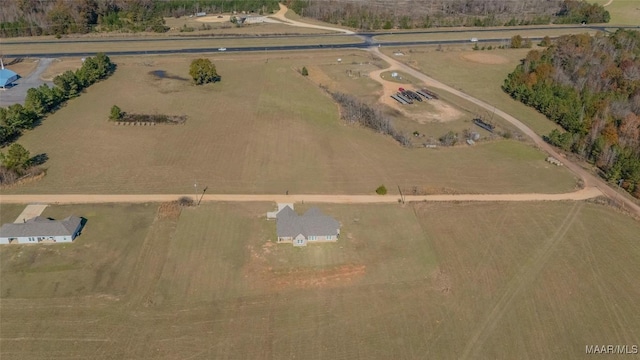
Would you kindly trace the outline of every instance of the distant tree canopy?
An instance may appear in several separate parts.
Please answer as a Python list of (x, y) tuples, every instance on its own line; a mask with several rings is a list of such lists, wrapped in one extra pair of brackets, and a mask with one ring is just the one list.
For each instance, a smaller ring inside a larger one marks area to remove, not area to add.
[(278, 0), (111, 0), (2, 0), (2, 11), (0, 11), (0, 37), (48, 35), (55, 34), (60, 35), (74, 33), (85, 33), (93, 31), (130, 31), (137, 32), (142, 31), (165, 32), (170, 29), (165, 24), (163, 17), (174, 16), (181, 16), (198, 12), (219, 12), (242, 11), (262, 13), (270, 12), (278, 8)]
[(114, 72), (116, 67), (105, 54), (100, 53), (93, 57), (86, 58), (81, 68), (75, 71), (68, 71), (54, 78), (54, 86), (50, 87), (46, 84), (28, 90), (24, 106), (17, 104), (4, 108), (0, 108), (0, 146), (8, 143), (18, 138), (23, 130), (32, 128), (47, 114), (56, 110), (68, 99), (78, 96), (83, 89), (100, 80), (109, 76)]
[(367, 30), (401, 28), (401, 29), (458, 26), (512, 26), (556, 23), (609, 22), (609, 15), (602, 5), (589, 3), (583, 0), (543, 0), (521, 1), (471, 0), (432, 0), (421, 2), (420, 6), (414, 6), (411, 2), (383, 0), (327, 0), (323, 1), (301, 0), (288, 0), (288, 6), (298, 14), (331, 23)]
[(190, 66), (189, 73), (193, 79), (196, 85), (220, 81), (220, 77), (217, 73), (215, 65), (208, 59), (199, 58), (192, 61)]
[(619, 30), (612, 35), (591, 37), (587, 34), (558, 37), (553, 45), (542, 51), (534, 50), (528, 54), (504, 82), (503, 89), (514, 98), (535, 108), (560, 125), (566, 132), (554, 131), (544, 138), (552, 144), (574, 152), (595, 163), (604, 173), (606, 178), (612, 181), (624, 179), (623, 187), (635, 196), (640, 198), (640, 31)]

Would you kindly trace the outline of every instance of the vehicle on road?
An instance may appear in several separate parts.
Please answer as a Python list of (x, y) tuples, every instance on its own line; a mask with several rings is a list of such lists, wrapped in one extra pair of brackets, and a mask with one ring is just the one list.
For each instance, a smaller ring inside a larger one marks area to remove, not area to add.
[(226, 51), (227, 49), (223, 47), (222, 48), (218, 48), (218, 51)]

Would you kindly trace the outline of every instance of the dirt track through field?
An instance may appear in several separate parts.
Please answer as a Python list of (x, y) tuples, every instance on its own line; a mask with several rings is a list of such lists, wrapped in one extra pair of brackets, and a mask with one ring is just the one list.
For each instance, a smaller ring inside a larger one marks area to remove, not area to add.
[[(213, 201), (222, 202), (261, 202), (324, 203), (354, 204), (373, 203), (397, 203), (400, 197), (399, 195), (369, 195), (293, 194), (289, 195), (281, 194), (208, 194), (203, 196), (202, 201), (207, 202)], [(184, 194), (142, 194), (138, 195), (132, 194), (119, 195), (101, 194), (46, 194), (42, 195), (1, 195), (0, 203), (32, 203), (36, 202), (52, 204), (114, 203), (133, 203), (168, 202), (177, 200), (183, 196), (191, 196)], [(569, 193), (555, 194), (527, 193), (519, 194), (471, 194), (437, 195), (405, 196), (405, 202), (435, 201), (440, 202), (460, 201), (493, 202), (524, 201), (549, 201), (584, 200), (603, 195), (599, 188), (591, 187)]]
[(581, 210), (584, 204), (580, 204), (576, 203), (571, 209), (555, 233), (544, 242), (535, 254), (533, 254), (529, 261), (522, 266), (520, 270), (509, 282), (506, 286), (504, 291), (489, 312), (484, 316), (484, 320), (478, 325), (470, 339), (467, 343), (460, 359), (468, 359), (474, 354), (480, 353), (481, 348), (488, 336), (493, 333), (493, 329), (497, 326), (510, 307), (516, 297), (522, 290), (527, 289), (543, 269), (549, 258), (553, 253), (560, 241), (564, 239), (567, 232), (571, 227)]
[(369, 51), (388, 63), (394, 68), (400, 69), (410, 75), (423, 82), (428, 86), (441, 89), (475, 104), (489, 111), (495, 111), (495, 113), (513, 125), (525, 135), (529, 137), (534, 141), (535, 145), (543, 151), (558, 159), (562, 158), (564, 163), (567, 168), (583, 180), (586, 188), (597, 188), (606, 196), (612, 199), (616, 199), (619, 197), (624, 207), (637, 217), (640, 217), (640, 207), (631, 200), (621, 196), (604, 181), (578, 165), (561, 156), (551, 145), (547, 143), (537, 134), (530, 128), (514, 117), (486, 103), (463, 92), (442, 83), (383, 53), (377, 48), (370, 48)]

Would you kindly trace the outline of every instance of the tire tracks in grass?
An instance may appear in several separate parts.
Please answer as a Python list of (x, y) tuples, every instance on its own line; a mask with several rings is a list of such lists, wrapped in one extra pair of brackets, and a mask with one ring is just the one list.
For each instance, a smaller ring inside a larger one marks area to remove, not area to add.
[(127, 303), (129, 307), (137, 308), (141, 305), (145, 306), (152, 305), (154, 301), (153, 296), (158, 282), (162, 274), (162, 270), (166, 262), (171, 240), (176, 230), (180, 209), (176, 203), (178, 213), (170, 216), (164, 216), (162, 213), (164, 203), (158, 207), (158, 212), (142, 244), (139, 255), (132, 273)]
[(465, 346), (460, 359), (467, 359), (471, 358), (473, 354), (477, 354), (479, 350), (503, 317), (518, 294), (535, 280), (552, 254), (573, 224), (585, 203), (576, 203), (569, 212), (554, 234), (545, 241), (542, 246), (506, 285), (505, 289), (494, 305), (481, 322), (475, 329)]

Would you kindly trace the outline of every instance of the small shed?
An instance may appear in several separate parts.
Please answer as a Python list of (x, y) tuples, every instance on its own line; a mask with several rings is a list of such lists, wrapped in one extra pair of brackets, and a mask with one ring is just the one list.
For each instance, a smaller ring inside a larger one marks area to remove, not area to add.
[(14, 82), (20, 79), (20, 75), (19, 75), (13, 71), (8, 69), (5, 69), (3, 65), (0, 69), (0, 88), (4, 89), (12, 86)]

